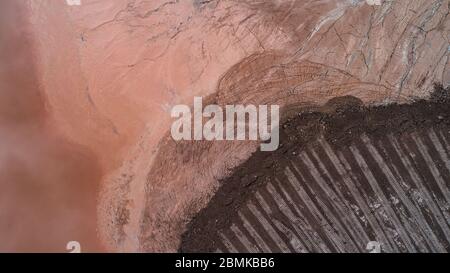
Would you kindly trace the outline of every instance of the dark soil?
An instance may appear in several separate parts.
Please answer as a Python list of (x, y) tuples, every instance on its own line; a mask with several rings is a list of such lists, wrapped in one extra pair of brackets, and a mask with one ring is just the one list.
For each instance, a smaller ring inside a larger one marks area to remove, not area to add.
[(295, 156), (296, 151), (323, 135), (329, 143), (338, 147), (348, 144), (364, 133), (370, 137), (385, 136), (389, 134), (400, 134), (428, 128), (450, 128), (450, 88), (446, 89), (436, 84), (435, 91), (428, 100), (419, 100), (409, 104), (395, 104), (379, 106), (364, 106), (361, 101), (353, 97), (342, 97), (331, 100), (325, 106), (313, 111), (306, 112), (302, 111), (285, 118), (280, 133), (280, 148), (274, 152), (265, 152), (257, 151), (243, 164), (236, 168), (231, 176), (221, 181), (221, 186), (206, 208), (200, 211), (189, 224), (187, 230), (182, 237), (180, 252), (208, 252), (216, 250), (218, 242), (214, 241), (218, 230), (227, 229), (231, 224), (231, 219), (252, 194), (285, 167), (289, 157)]

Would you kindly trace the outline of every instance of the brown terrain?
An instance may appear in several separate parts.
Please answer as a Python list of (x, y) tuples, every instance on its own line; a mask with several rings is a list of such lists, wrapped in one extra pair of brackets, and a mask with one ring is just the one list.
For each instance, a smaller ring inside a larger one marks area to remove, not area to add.
[(69, 241), (78, 240), (86, 251), (100, 251), (104, 250), (97, 235), (96, 212), (97, 191), (102, 172), (96, 155), (85, 146), (72, 142), (58, 132), (50, 121), (51, 112), (37, 74), (37, 58), (33, 51), (34, 43), (30, 26), (26, 19), (30, 15), (19, 1), (3, 1), (0, 5), (0, 52), (1, 56), (0, 71), (0, 189), (0, 252), (64, 252)]
[(183, 237), (180, 252), (367, 252), (368, 242), (379, 242), (384, 252), (450, 252), (450, 141), (450, 100), (449, 91), (438, 86), (430, 101), (417, 101), (411, 104), (365, 107), (353, 97), (335, 99), (315, 111), (289, 116), (282, 126), (281, 148), (271, 153), (257, 151), (246, 162), (235, 169), (232, 175), (221, 181), (221, 186), (207, 206), (192, 221)]
[[(174, 142), (170, 136), (170, 109), (177, 104), (192, 104), (193, 96), (204, 96), (214, 104), (280, 104), (284, 118), (300, 112), (327, 112), (325, 104), (336, 97), (353, 96), (342, 104), (372, 106), (396, 103), (403, 104), (430, 98), (436, 82), (447, 88), (450, 82), (449, 0), (405, 0), (383, 1), (382, 6), (370, 6), (364, 1), (352, 0), (296, 1), (222, 0), (202, 1), (196, 0), (152, 1), (130, 0), (81, 0), (81, 6), (68, 6), (65, 0), (18, 0), (1, 2), (1, 101), (0, 132), (2, 139), (0, 174), (0, 251), (65, 251), (66, 241), (78, 240), (85, 251), (177, 251), (190, 221), (200, 210), (214, 205), (215, 194), (226, 177), (235, 177), (235, 168), (246, 162), (259, 146), (257, 142)], [(386, 203), (381, 204), (396, 221), (385, 224), (401, 232), (398, 244), (394, 235), (385, 234), (381, 241), (396, 250), (448, 251), (448, 181), (447, 162), (449, 137), (447, 127), (414, 126), (402, 151), (420, 154), (419, 162), (409, 159), (420, 170), (433, 161), (442, 164), (426, 171), (423, 180), (409, 177), (408, 184), (434, 180), (436, 188), (424, 190), (423, 194), (440, 194), (436, 204), (429, 199), (433, 212), (412, 215), (437, 232), (421, 245), (408, 244), (404, 233), (409, 231), (399, 213)], [(349, 251), (362, 249), (361, 242), (385, 227), (371, 227), (354, 231), (363, 239), (352, 238), (352, 248), (345, 248), (330, 229), (322, 238), (328, 238), (326, 243), (315, 242), (324, 250)], [(374, 179), (393, 188), (386, 175), (403, 176), (370, 163), (377, 171), (373, 179), (359, 180), (364, 190)], [(371, 140), (369, 126), (358, 128), (353, 129), (365, 137), (356, 144), (364, 160), (369, 152), (364, 141)], [(357, 151), (349, 147), (344, 153), (350, 167), (363, 176)], [(284, 179), (311, 184), (313, 179), (302, 180), (295, 169), (292, 175), (282, 174)], [(330, 135), (339, 134), (344, 126), (336, 117), (335, 131), (329, 128)], [(427, 147), (434, 147), (428, 157), (421, 154), (420, 141)], [(382, 114), (384, 125), (398, 109)], [(447, 103), (443, 113), (422, 114), (427, 117), (447, 116)], [(400, 163), (401, 159), (390, 145), (387, 152)], [(186, 250), (206, 249), (204, 246), (185, 245)], [(400, 173), (408, 171), (408, 166), (395, 165)], [(442, 212), (431, 225), (429, 215), (436, 216), (434, 212)], [(221, 245), (215, 233), (211, 233), (209, 239)], [(407, 119), (416, 120), (414, 107)], [(207, 249), (229, 251), (225, 246)], [(320, 250), (307, 247), (289, 250)], [(366, 112), (358, 109), (357, 119)], [(272, 241), (270, 250), (279, 247)], [(326, 118), (332, 126), (333, 115)], [(337, 179), (339, 169), (331, 174)], [(229, 233), (226, 225), (218, 227)], [(319, 158), (325, 158), (321, 147)], [(414, 202), (408, 197), (401, 202)], [(416, 239), (424, 236), (417, 232)]]

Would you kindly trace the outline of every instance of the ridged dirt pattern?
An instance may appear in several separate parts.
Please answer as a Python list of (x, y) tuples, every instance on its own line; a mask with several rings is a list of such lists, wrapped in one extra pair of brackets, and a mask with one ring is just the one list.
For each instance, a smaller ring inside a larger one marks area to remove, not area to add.
[(211, 241), (217, 242), (217, 252), (367, 252), (366, 248), (369, 241), (378, 241), (383, 252), (450, 252), (450, 131), (430, 129), (401, 136), (388, 135), (376, 141), (364, 135), (348, 146), (335, 149), (323, 139), (311, 144), (306, 148), (299, 150), (297, 159), (291, 160), (282, 173), (258, 190), (253, 195), (232, 220), (230, 227), (224, 230), (219, 230)]
[(51, 113), (49, 123), (70, 140), (87, 147), (95, 153), (104, 172), (98, 206), (98, 229), (107, 248), (112, 251), (176, 251), (180, 242), (180, 237), (191, 217), (208, 203), (218, 185), (218, 179), (227, 175), (228, 169), (244, 161), (257, 146), (240, 143), (221, 144), (197, 143), (193, 145), (172, 142), (167, 137), (171, 125), (170, 110), (177, 104), (192, 104), (193, 96), (213, 96), (218, 103), (278, 103), (282, 106), (319, 106), (336, 96), (353, 95), (365, 103), (402, 102), (429, 96), (435, 82), (450, 84), (449, 41), (449, 0), (405, 0), (385, 1), (379, 6), (370, 6), (363, 0), (325, 0), (321, 1), (293, 0), (214, 0), (208, 1), (190, 0), (108, 0), (82, 0), (82, 6), (69, 6), (62, 0), (25, 0), (32, 12), (30, 18), (36, 42), (40, 80)]

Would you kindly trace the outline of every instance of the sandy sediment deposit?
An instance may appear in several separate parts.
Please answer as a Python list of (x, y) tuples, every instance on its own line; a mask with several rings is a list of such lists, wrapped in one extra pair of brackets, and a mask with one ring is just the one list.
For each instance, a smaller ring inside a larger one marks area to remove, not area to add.
[(68, 5), (65, 0), (19, 0), (1, 2), (1, 49), (2, 58), (0, 101), (2, 143), (0, 173), (1, 192), (0, 251), (65, 251), (65, 241), (78, 240), (86, 250), (131, 251), (177, 251), (187, 224), (200, 209), (206, 206), (219, 186), (219, 180), (231, 173), (232, 168), (247, 160), (259, 145), (255, 142), (174, 142), (169, 136), (171, 123), (170, 110), (177, 104), (192, 104), (193, 96), (202, 96), (215, 104), (280, 104), (283, 114), (290, 109), (297, 111), (320, 107), (332, 98), (351, 95), (368, 105), (410, 102), (417, 98), (428, 98), (436, 82), (446, 86), (450, 83), (449, 48), (449, 0), (407, 0), (385, 1), (379, 6), (368, 5), (366, 1), (344, 0), (311, 1), (277, 0), (264, 1), (132, 0), (82, 0), (80, 5)]

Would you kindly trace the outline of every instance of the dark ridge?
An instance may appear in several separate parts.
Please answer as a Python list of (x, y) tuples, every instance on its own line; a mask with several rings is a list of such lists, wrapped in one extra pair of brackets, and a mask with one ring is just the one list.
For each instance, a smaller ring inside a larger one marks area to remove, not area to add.
[(236, 168), (231, 176), (221, 181), (221, 186), (207, 206), (196, 215), (188, 225), (187, 230), (182, 236), (182, 241), (179, 252), (213, 252), (222, 245), (216, 238), (217, 231), (226, 229), (231, 226), (231, 221), (243, 204), (247, 202), (251, 196), (271, 179), (280, 175), (290, 160), (296, 156), (296, 151), (323, 135), (327, 141), (337, 149), (350, 143), (363, 134), (375, 138), (382, 138), (388, 134), (399, 135), (406, 133), (429, 128), (450, 128), (450, 89), (437, 84), (435, 90), (427, 100), (418, 100), (410, 104), (395, 104), (376, 106), (364, 106), (361, 101), (353, 97), (344, 97), (333, 99), (324, 106), (314, 111), (302, 112), (284, 118), (284, 122), (280, 130), (280, 146), (278, 150), (273, 152), (265, 152), (257, 151), (243, 164)]

